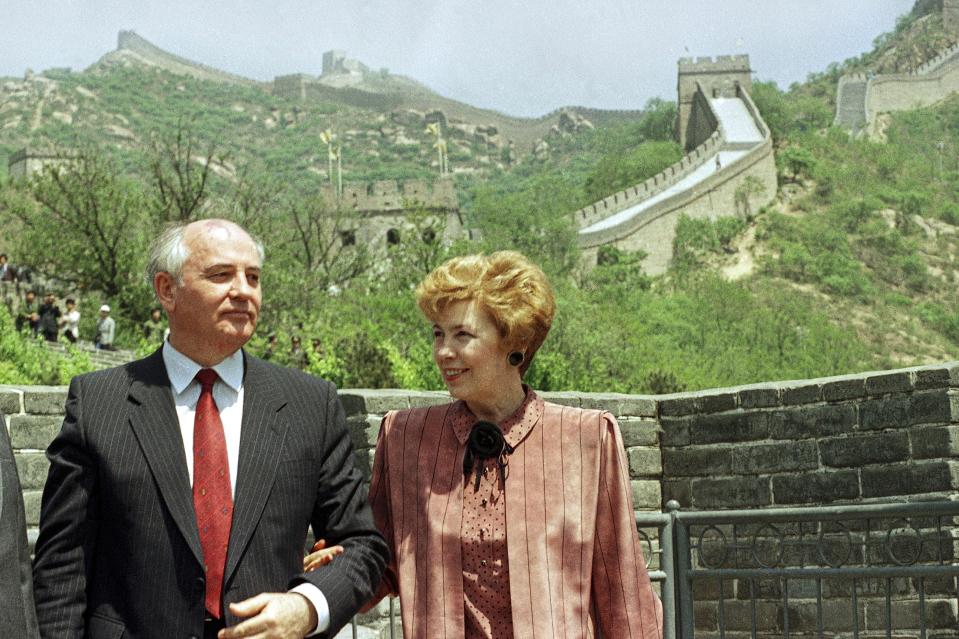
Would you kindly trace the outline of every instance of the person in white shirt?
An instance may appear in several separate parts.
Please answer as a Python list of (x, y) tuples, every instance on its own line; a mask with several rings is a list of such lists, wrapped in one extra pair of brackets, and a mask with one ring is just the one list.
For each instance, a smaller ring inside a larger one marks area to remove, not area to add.
[[(352, 438), (334, 385), (305, 373), (264, 362), (242, 350), (256, 328), (261, 300), (262, 246), (237, 225), (225, 220), (203, 220), (170, 228), (155, 241), (147, 273), (172, 329), (168, 340), (149, 357), (115, 368), (79, 376), (71, 382), (63, 427), (46, 452), (51, 466), (44, 489), (34, 570), (37, 613), (42, 639), (67, 637), (161, 639), (176, 637), (287, 639), (322, 633), (333, 636), (377, 590), (389, 552), (372, 519), (361, 472), (354, 465)], [(317, 571), (303, 573), (303, 553), (310, 526), (316, 536), (344, 549), (337, 560)]]
[(65, 299), (66, 310), (59, 320), (59, 322), (63, 330), (63, 334), (66, 339), (72, 343), (76, 343), (79, 338), (79, 330), (80, 314), (76, 307), (76, 301), (72, 298)]

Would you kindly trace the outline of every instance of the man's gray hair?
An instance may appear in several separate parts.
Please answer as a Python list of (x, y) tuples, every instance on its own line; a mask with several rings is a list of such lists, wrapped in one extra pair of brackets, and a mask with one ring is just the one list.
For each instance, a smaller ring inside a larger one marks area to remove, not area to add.
[[(149, 259), (146, 269), (146, 276), (148, 284), (152, 287), (154, 283), (156, 275), (161, 272), (169, 273), (178, 285), (182, 285), (183, 267), (189, 255), (189, 251), (184, 240), (186, 228), (191, 222), (178, 222), (169, 226), (155, 239), (150, 248)], [(258, 253), (261, 263), (264, 261), (264, 249), (262, 243), (248, 232), (243, 229), (252, 239)]]

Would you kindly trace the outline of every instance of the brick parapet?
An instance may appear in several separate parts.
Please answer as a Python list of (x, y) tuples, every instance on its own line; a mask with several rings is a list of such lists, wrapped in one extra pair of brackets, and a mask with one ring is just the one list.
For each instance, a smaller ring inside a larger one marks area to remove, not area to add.
[[(725, 183), (734, 183), (757, 171), (763, 173), (764, 164), (769, 164), (772, 169), (768, 172), (775, 180), (772, 139), (767, 137), (763, 142), (756, 145), (744, 155), (692, 187), (655, 203), (646, 210), (617, 225), (585, 233), (579, 233), (578, 241), (581, 248), (586, 249), (612, 244), (634, 234), (645, 226), (662, 217), (672, 215), (676, 217), (694, 202), (716, 190)], [(658, 273), (665, 269), (647, 270), (652, 273)], [(610, 212), (606, 217), (616, 212)]]
[(657, 195), (671, 187), (711, 159), (725, 145), (725, 139), (721, 131), (717, 129), (710, 137), (692, 151), (684, 155), (679, 162), (674, 163), (659, 173), (641, 183), (615, 193), (573, 213), (574, 224), (579, 228), (585, 228), (625, 209)]
[[(572, 392), (542, 393), (546, 400), (565, 405), (609, 410), (619, 421), (637, 508), (657, 510), (667, 499), (677, 499), (684, 509), (747, 508), (782, 505), (805, 505), (952, 496), (959, 484), (959, 361), (945, 364), (804, 380), (764, 383), (659, 396)], [(29, 526), (36, 526), (46, 462), (43, 451), (59, 430), (67, 388), (61, 387), (13, 386), (0, 386), (0, 409), (4, 412), (22, 479)], [(381, 418), (389, 411), (450, 402), (448, 393), (435, 391), (344, 389), (339, 391), (361, 468), (368, 474)]]

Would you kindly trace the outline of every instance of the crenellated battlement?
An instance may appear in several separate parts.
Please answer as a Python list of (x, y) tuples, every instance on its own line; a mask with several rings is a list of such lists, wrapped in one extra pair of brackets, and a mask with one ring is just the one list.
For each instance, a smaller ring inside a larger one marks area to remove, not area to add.
[(322, 190), (323, 199), (334, 206), (337, 202), (349, 210), (369, 215), (384, 214), (395, 214), (412, 207), (434, 210), (456, 211), (459, 207), (458, 200), (452, 179), (440, 178), (433, 181), (422, 179), (406, 180), (402, 184), (394, 180), (384, 180), (366, 184), (348, 184), (343, 187), (342, 195), (337, 199), (331, 185), (326, 185)]
[(690, 73), (750, 72), (748, 54), (736, 54), (734, 55), (703, 56), (694, 58), (690, 57), (680, 58), (678, 62), (679, 74)]

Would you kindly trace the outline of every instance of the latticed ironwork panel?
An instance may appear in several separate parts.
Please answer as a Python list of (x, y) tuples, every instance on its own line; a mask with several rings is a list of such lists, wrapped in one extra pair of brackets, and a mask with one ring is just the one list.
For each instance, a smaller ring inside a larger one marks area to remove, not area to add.
[(959, 564), (955, 519), (959, 514), (959, 503), (929, 503), (686, 513), (675, 513), (680, 637), (697, 637), (959, 637)]

